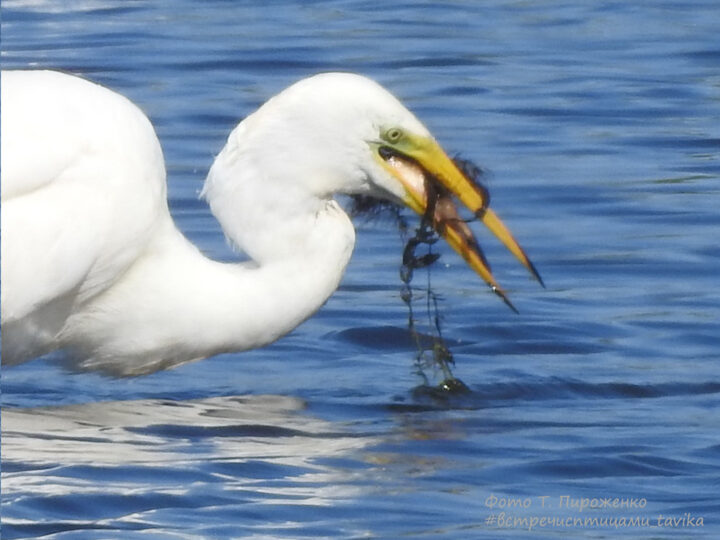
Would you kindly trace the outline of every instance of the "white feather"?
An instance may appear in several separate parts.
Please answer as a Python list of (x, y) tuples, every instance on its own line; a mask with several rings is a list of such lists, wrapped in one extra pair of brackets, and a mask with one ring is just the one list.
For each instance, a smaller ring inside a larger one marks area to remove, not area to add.
[(326, 74), (303, 80), (269, 101), (234, 130), (209, 173), (203, 193), (228, 237), (252, 257), (253, 262), (229, 264), (208, 260), (177, 231), (168, 212), (162, 151), (152, 126), (143, 113), (124, 97), (90, 82), (57, 72), (4, 72), (2, 76), (2, 363), (17, 363), (59, 348), (69, 348), (82, 365), (120, 374), (141, 374), (224, 351), (243, 350), (272, 342), (313, 314), (337, 287), (354, 246), (354, 231), (348, 218), (332, 199), (333, 193), (374, 193), (387, 197), (402, 197), (402, 186), (372, 158), (369, 144), (383, 126), (396, 125), (424, 135), (428, 131), (392, 96), (371, 80), (348, 74)]

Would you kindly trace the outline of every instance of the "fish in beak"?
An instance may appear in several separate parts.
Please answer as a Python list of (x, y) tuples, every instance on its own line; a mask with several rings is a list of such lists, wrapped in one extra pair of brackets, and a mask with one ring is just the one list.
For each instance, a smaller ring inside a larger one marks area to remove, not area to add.
[(403, 185), (406, 193), (404, 203), (426, 219), (430, 224), (511, 309), (517, 311), (493, 276), (488, 262), (467, 222), (460, 217), (455, 199), (468, 209), (474, 217), (482, 222), (528, 270), (539, 283), (544, 286), (540, 275), (524, 251), (501, 220), (489, 207), (488, 191), (446, 154), (435, 140), (430, 137), (413, 135), (396, 128), (390, 128), (382, 133), (381, 140), (374, 144), (378, 157), (385, 169)]

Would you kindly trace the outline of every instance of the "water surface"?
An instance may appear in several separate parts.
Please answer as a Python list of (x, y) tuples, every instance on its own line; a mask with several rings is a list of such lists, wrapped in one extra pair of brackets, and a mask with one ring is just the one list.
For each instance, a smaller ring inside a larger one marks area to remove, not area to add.
[(73, 373), (46, 359), (3, 371), (2, 533), (4, 538), (496, 538), (719, 537), (720, 285), (720, 182), (720, 14), (714, 1), (630, 3), (620, 2), (402, 2), (383, 6), (363, 0), (319, 2), (107, 2), (6, 1), (2, 13), (2, 67), (51, 67), (86, 76), (123, 93), (141, 106), (155, 124), (167, 158), (171, 208), (180, 228), (208, 254), (224, 260), (234, 256), (198, 194), (205, 174), (232, 127), (267, 98), (301, 77), (327, 70), (355, 71), (377, 78), (417, 113), (447, 149), (485, 166), (494, 207), (532, 257), (548, 285), (541, 290), (503, 249), (476, 227), (495, 272), (521, 313), (513, 314), (445, 247), (430, 276), (443, 314), (442, 329), (456, 359), (455, 373), (471, 388), (469, 395), (437, 397), (421, 390), (398, 275), (402, 242), (392, 221), (357, 222), (359, 243), (340, 289), (316, 316), (275, 345), (256, 351), (221, 356), (141, 378), (114, 379), (91, 373)]

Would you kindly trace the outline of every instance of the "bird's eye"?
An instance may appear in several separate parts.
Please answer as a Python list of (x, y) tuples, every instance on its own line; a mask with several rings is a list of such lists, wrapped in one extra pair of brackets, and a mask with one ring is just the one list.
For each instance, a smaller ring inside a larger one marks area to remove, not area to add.
[(387, 130), (384, 135), (385, 140), (391, 143), (397, 143), (403, 136), (403, 132), (400, 128), (394, 127)]

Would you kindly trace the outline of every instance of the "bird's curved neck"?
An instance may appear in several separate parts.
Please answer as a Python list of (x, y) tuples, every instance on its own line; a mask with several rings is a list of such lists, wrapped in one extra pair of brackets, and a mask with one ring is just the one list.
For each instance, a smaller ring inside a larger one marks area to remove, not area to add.
[(263, 260), (240, 263), (220, 263), (204, 257), (193, 247), (178, 245), (179, 251), (183, 251), (187, 266), (185, 270), (186, 282), (181, 290), (185, 290), (185, 299), (181, 301), (197, 322), (193, 324), (207, 334), (206, 348), (220, 350), (236, 350), (254, 348), (270, 343), (291, 330), (318, 310), (338, 286), (351, 255), (354, 242), (354, 230), (347, 216), (334, 201), (326, 201), (318, 212), (282, 219), (278, 216), (277, 228), (264, 222), (265, 230), (257, 235), (271, 244), (274, 255)]
[(313, 160), (293, 159), (295, 177), (287, 177), (287, 166), (278, 166), (278, 159), (253, 139), (250, 116), (232, 132), (227, 143), (215, 160), (206, 180), (203, 195), (228, 238), (251, 258), (251, 262), (230, 264), (210, 260), (181, 235), (167, 212), (145, 253), (110, 291), (80, 316), (67, 342), (84, 344), (91, 340), (88, 362), (100, 362), (97, 367), (128, 374), (140, 374), (222, 352), (245, 350), (270, 343), (291, 330), (315, 312), (337, 288), (354, 246), (354, 229), (348, 217), (337, 204), (318, 188), (324, 178), (334, 177), (338, 171), (319, 169)]
[[(86, 330), (94, 338), (93, 349), (84, 352), (86, 366), (122, 375), (143, 374), (223, 352), (246, 350), (268, 344), (290, 331), (320, 308), (338, 286), (350, 257), (354, 243), (354, 230), (348, 217), (334, 201), (324, 201), (320, 209), (312, 213), (298, 214), (283, 221), (274, 234), (269, 222), (265, 223), (264, 237), (273, 241), (277, 256), (266, 260), (237, 263), (222, 263), (207, 258), (178, 231), (170, 219), (162, 225), (148, 254), (139, 260), (108, 296), (101, 298), (73, 326)], [(83, 343), (87, 337), (73, 340), (71, 329), (69, 342)], [(287, 236), (288, 226), (294, 234)]]

